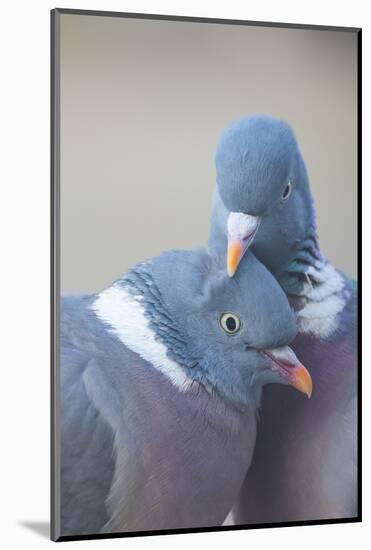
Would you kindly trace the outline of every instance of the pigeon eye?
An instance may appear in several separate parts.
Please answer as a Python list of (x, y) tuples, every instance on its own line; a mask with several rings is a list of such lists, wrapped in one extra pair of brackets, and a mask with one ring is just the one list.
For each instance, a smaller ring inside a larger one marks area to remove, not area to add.
[(282, 194), (281, 199), (283, 201), (287, 201), (290, 196), (292, 189), (292, 185), (289, 181), (285, 188)]
[(223, 313), (220, 317), (220, 324), (224, 331), (228, 333), (229, 334), (233, 334), (237, 333), (240, 329), (241, 323), (239, 318), (236, 314), (227, 312), (228, 313)]

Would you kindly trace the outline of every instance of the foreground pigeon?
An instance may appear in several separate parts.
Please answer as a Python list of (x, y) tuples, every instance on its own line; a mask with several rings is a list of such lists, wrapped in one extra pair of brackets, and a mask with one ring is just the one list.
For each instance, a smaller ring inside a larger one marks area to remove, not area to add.
[(227, 276), (224, 265), (203, 250), (192, 251), (173, 251), (137, 265), (118, 281), (98, 294), (63, 298), (61, 317), (61, 511), (62, 535), (201, 527), (221, 525), (236, 499), (251, 460), (256, 434), (256, 416), (263, 384), (270, 382), (287, 384), (311, 395), (311, 377), (287, 345), (297, 334), (295, 315), (283, 291), (263, 265), (251, 255), (233, 280)]
[(232, 277), (251, 257), (241, 260), (249, 246), (276, 277), (287, 294), (297, 313), (299, 334), (291, 347), (311, 372), (315, 389), (311, 401), (305, 402), (282, 387), (266, 387), (254, 458), (234, 513), (235, 522), (242, 524), (353, 517), (357, 516), (357, 292), (356, 283), (334, 268), (321, 254), (317, 241), (314, 208), (304, 161), (291, 128), (283, 122), (270, 117), (252, 116), (232, 124), (223, 134), (216, 152), (217, 188), (214, 198), (209, 247), (227, 256), (228, 273)]

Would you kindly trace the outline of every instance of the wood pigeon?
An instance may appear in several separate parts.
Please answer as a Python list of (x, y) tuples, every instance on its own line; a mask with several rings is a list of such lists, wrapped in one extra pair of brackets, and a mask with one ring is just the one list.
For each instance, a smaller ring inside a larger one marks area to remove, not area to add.
[(61, 535), (71, 535), (203, 527), (221, 525), (236, 499), (251, 461), (256, 435), (256, 418), (264, 383), (288, 384), (309, 395), (313, 389), (310, 375), (288, 346), (297, 334), (296, 318), (285, 294), (269, 271), (248, 251), (244, 263), (232, 279), (226, 274), (225, 261), (203, 249), (189, 251), (171, 251), (136, 265), (110, 286), (93, 295), (63, 296), (61, 304), (61, 395), (60, 408), (61, 430)]
[(312, 399), (305, 402), (282, 386), (267, 386), (264, 390), (263, 403), (254, 458), (233, 514), (235, 522), (241, 524), (264, 523), (337, 518), (354, 518), (357, 514), (357, 284), (334, 267), (321, 253), (317, 239), (314, 207), (305, 164), (292, 129), (284, 122), (268, 116), (254, 115), (235, 122), (224, 131), (216, 151), (217, 188), (214, 195), (209, 244), (211, 250), (225, 256), (229, 276), (233, 277), (252, 257), (246, 253), (249, 247), (278, 280), (296, 311), (299, 333), (291, 347), (311, 372), (314, 388)]

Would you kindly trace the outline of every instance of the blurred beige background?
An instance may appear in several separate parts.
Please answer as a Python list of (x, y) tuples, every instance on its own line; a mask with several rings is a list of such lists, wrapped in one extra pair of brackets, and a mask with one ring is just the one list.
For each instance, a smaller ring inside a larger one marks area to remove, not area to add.
[(206, 244), (208, 234), (211, 198), (215, 182), (214, 151), (223, 128), (233, 120), (251, 113), (265, 113), (282, 118), (293, 126), (307, 164), (316, 206), (321, 249), (333, 263), (350, 275), (356, 276), (356, 69), (356, 33), (349, 32), (301, 30), (199, 23), (157, 21), (62, 14), (61, 20), (61, 293), (96, 291), (109, 284), (136, 262), (170, 248), (186, 248)]

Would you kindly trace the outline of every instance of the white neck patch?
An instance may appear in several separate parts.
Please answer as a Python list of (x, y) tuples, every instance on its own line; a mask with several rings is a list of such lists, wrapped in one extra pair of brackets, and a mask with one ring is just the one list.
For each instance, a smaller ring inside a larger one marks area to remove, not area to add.
[(344, 291), (345, 283), (342, 277), (330, 263), (326, 261), (317, 264), (316, 267), (310, 267), (307, 274), (316, 281), (317, 285), (309, 290), (305, 295), (308, 301), (304, 308), (297, 312), (299, 332), (312, 334), (317, 337), (325, 339), (333, 333), (338, 327), (338, 315), (343, 309), (346, 303), (347, 297)]
[(110, 325), (110, 330), (121, 340), (124, 345), (136, 353), (167, 377), (180, 391), (187, 391), (192, 383), (192, 379), (187, 376), (184, 370), (178, 363), (167, 356), (165, 345), (155, 339), (155, 334), (151, 328), (139, 296), (135, 298), (126, 288), (116, 284), (100, 292), (92, 307), (98, 318)]

